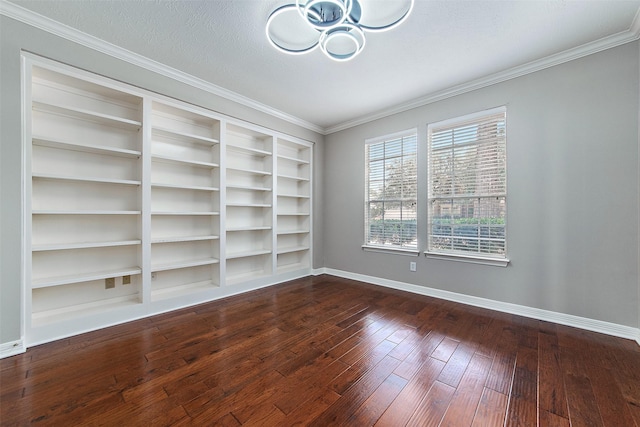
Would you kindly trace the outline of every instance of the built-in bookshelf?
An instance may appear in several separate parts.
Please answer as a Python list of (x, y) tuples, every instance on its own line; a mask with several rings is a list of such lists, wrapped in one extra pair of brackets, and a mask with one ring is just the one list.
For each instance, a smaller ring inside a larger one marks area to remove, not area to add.
[(152, 101), (151, 134), (151, 291), (151, 301), (218, 286), (220, 282), (219, 262), (220, 216), (220, 120), (162, 102)]
[(277, 138), (277, 251), (277, 272), (291, 271), (310, 267), (311, 235), (311, 161), (312, 150), (310, 145), (281, 138)]
[(141, 284), (141, 195), (142, 98), (122, 90), (41, 67), (33, 67), (31, 71), (29, 123), (29, 152), (30, 177), (27, 187), (29, 196), (31, 251), (28, 291), (31, 323), (37, 325), (140, 302)]
[(250, 128), (228, 124), (226, 130), (226, 284), (230, 285), (272, 274), (273, 198), (273, 136)]
[(308, 274), (311, 270), (311, 184), (312, 144), (239, 120), (29, 54), (24, 54), (25, 146), (25, 211), (29, 214), (25, 222), (25, 296), (26, 344), (45, 341), (209, 300)]

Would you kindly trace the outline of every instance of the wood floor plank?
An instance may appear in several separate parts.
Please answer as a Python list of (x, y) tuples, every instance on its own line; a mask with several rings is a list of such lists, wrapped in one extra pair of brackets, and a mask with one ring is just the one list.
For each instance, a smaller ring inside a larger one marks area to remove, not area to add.
[(467, 426), (471, 425), (484, 390), (484, 386), (492, 360), (480, 355), (474, 355), (469, 363), (467, 368), (451, 400), (450, 404), (440, 425), (444, 427), (448, 426), (452, 427)]
[(450, 402), (455, 392), (455, 388), (445, 384), (436, 381), (407, 423), (407, 427), (424, 427), (439, 426), (442, 419), (447, 411)]
[(482, 427), (503, 426), (504, 424), (508, 401), (508, 396), (485, 387), (478, 405), (477, 410), (472, 423), (472, 427)]
[(0, 418), (2, 426), (44, 425), (247, 426), (295, 425), (462, 426), (589, 426), (640, 427), (640, 347), (633, 341), (408, 293), (326, 275), (305, 278), (30, 348), (26, 353), (0, 360)]
[(314, 426), (342, 425), (346, 423), (349, 418), (380, 385), (393, 371), (397, 367), (399, 363), (396, 359), (386, 356), (372, 369), (360, 378), (357, 387), (351, 387), (341, 395), (341, 397), (309, 425)]
[(438, 376), (446, 364), (438, 359), (430, 358), (421, 365), (416, 373), (400, 393), (395, 400), (392, 401), (375, 425), (384, 426), (405, 425), (424, 399), (426, 395), (432, 387)]
[(407, 384), (407, 380), (392, 373), (385, 380), (356, 411), (348, 418), (347, 423), (351, 425), (368, 426), (374, 425), (387, 408), (396, 398)]
[(547, 411), (560, 417), (564, 418), (568, 418), (567, 403), (562, 372), (560, 364), (560, 358), (557, 337), (546, 333), (539, 333), (538, 363), (538, 381), (539, 385), (538, 396), (539, 407), (541, 411)]

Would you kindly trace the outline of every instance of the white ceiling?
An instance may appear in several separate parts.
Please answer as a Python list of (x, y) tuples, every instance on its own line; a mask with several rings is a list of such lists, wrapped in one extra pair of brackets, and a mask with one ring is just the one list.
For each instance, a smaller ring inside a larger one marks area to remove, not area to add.
[(365, 50), (351, 62), (332, 62), (318, 49), (306, 55), (292, 56), (278, 52), (267, 42), (264, 27), (271, 10), (295, 0), (192, 0), (188, 1), (146, 0), (66, 0), (10, 0), (15, 4), (78, 30), (226, 89), (314, 125), (326, 132), (378, 115), (458, 86), (474, 82), (583, 46), (608, 46), (602, 40), (630, 40), (640, 36), (640, 0), (538, 1), (503, 1), (417, 0), (410, 18), (398, 28), (382, 33), (368, 33)]

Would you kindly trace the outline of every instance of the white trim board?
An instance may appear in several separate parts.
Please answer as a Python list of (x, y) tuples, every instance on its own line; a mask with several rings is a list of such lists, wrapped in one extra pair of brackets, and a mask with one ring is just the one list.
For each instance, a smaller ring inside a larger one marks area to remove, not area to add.
[(97, 38), (12, 3), (0, 0), (0, 14), (24, 23), (105, 54), (197, 88), (318, 133), (326, 135), (432, 103), (538, 71), (630, 42), (640, 39), (640, 8), (629, 29), (535, 61), (436, 92), (404, 103), (392, 106), (383, 110), (332, 126), (324, 128), (214, 84)]
[(26, 348), (22, 339), (21, 340), (13, 341), (0, 344), (0, 359), (20, 354), (26, 352)]
[(392, 280), (327, 268), (313, 269), (313, 275), (326, 274), (359, 281), (422, 295), (502, 312), (555, 323), (604, 334), (634, 340), (640, 345), (640, 329), (593, 319), (515, 304), (503, 302), (422, 286)]

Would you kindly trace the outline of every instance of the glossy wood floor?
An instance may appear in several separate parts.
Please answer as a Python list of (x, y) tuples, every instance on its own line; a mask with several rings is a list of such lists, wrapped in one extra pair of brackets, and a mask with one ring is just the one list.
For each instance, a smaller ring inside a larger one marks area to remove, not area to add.
[(635, 342), (350, 281), (329, 276), (317, 276), (31, 348), (25, 354), (1, 360), (1, 425), (112, 426), (199, 425), (237, 426), (242, 425), (277, 426), (305, 425), (396, 426), (593, 426), (640, 426), (640, 348)]

